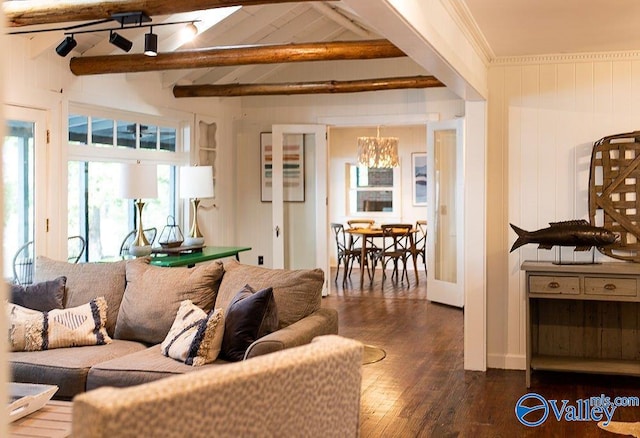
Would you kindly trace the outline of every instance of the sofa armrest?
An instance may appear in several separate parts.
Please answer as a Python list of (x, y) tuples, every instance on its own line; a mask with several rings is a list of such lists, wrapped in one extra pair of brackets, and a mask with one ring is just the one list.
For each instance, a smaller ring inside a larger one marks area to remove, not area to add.
[(318, 336), (330, 334), (338, 334), (338, 314), (335, 309), (325, 308), (320, 308), (315, 312), (304, 318), (288, 326), (267, 335), (257, 340), (250, 345), (246, 351), (244, 359), (246, 359), (266, 354), (301, 345), (310, 343), (312, 339)]

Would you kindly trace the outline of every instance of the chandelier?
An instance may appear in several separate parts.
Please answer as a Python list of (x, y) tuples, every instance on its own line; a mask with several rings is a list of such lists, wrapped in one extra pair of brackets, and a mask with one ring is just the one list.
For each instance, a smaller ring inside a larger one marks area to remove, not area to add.
[(358, 146), (357, 153), (358, 163), (363, 166), (371, 168), (390, 168), (399, 166), (398, 151), (398, 137), (380, 137), (380, 130), (378, 126), (376, 137), (358, 137), (357, 142)]

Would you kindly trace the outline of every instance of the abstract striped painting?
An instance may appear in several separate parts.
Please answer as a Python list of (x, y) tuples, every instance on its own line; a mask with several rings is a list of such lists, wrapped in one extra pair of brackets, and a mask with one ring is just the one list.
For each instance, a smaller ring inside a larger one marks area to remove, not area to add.
[[(284, 136), (283, 149), (283, 198), (285, 202), (304, 202), (305, 175), (304, 166), (304, 142), (302, 134), (289, 134)], [(264, 202), (272, 202), (273, 160), (272, 134), (264, 131), (261, 135), (261, 200)]]

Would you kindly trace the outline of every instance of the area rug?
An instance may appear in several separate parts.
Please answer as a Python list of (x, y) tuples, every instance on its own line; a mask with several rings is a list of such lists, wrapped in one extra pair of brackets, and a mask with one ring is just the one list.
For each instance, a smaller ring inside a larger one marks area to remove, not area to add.
[(386, 352), (381, 348), (369, 345), (364, 345), (363, 360), (362, 364), (369, 364), (381, 361), (383, 359), (386, 357)]

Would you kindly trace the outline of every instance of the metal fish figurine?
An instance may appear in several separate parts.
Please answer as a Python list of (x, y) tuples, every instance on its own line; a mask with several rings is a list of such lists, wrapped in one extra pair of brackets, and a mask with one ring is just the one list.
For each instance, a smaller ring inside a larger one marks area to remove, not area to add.
[(604, 228), (590, 225), (586, 220), (569, 220), (571, 221), (555, 222), (549, 223), (550, 227), (529, 232), (521, 229), (514, 225), (510, 224), (513, 230), (518, 234), (518, 238), (514, 243), (510, 251), (511, 252), (523, 245), (531, 243), (538, 243), (540, 249), (550, 249), (554, 246), (576, 246), (575, 251), (584, 251), (588, 250), (594, 246), (601, 247), (614, 243), (618, 236), (614, 233)]

